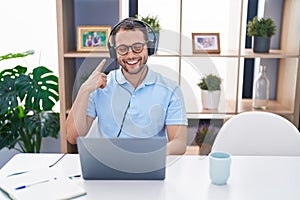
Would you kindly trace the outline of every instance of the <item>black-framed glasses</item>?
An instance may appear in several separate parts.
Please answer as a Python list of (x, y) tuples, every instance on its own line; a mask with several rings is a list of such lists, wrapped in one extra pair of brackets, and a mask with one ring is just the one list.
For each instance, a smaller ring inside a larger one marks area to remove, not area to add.
[(132, 52), (137, 53), (141, 53), (143, 51), (144, 47), (144, 45), (147, 43), (136, 42), (138, 43), (135, 43), (130, 46), (123, 44), (120, 45), (115, 48), (117, 53), (122, 56), (126, 55), (127, 53), (128, 55), (129, 49), (130, 47), (132, 51)]

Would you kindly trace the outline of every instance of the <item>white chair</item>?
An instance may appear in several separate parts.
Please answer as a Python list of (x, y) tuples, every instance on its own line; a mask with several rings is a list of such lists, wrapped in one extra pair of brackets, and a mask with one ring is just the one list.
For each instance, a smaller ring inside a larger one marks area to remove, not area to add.
[(212, 151), (225, 151), (230, 153), (233, 155), (253, 155), (286, 156), (300, 156), (300, 134), (297, 128), (288, 120), (276, 114), (258, 111), (249, 111), (237, 115), (229, 119), (221, 128), (213, 144)]

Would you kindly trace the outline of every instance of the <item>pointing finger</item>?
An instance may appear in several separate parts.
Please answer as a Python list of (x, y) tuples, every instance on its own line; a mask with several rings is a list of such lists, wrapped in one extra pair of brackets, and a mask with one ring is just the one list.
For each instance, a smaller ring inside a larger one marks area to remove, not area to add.
[(94, 71), (101, 72), (102, 72), (103, 66), (105, 65), (106, 61), (106, 59), (103, 59), (100, 63), (96, 68)]

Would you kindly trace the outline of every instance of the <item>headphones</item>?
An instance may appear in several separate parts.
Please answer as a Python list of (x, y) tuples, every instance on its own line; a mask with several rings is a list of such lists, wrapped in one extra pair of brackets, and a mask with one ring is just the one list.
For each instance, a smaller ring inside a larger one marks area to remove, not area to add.
[[(131, 23), (133, 26), (137, 26), (134, 24), (136, 23), (142, 26), (141, 28), (145, 28), (147, 30), (148, 38), (147, 44), (148, 50), (148, 56), (150, 56), (154, 54), (156, 49), (157, 49), (157, 38), (153, 29), (150, 25), (142, 21), (136, 19), (132, 17), (131, 17), (124, 19), (114, 26), (111, 31), (109, 36), (107, 44), (109, 51), (110, 57), (114, 59), (118, 58), (117, 57), (117, 54), (115, 48), (110, 42), (112, 36), (116, 34), (115, 33), (116, 29), (120, 27), (123, 24), (127, 22)], [(153, 40), (149, 38), (149, 33), (152, 33), (153, 33), (154, 37), (154, 39)], [(140, 27), (136, 27), (134, 28), (138, 28)], [(149, 31), (150, 29), (150, 32)]]

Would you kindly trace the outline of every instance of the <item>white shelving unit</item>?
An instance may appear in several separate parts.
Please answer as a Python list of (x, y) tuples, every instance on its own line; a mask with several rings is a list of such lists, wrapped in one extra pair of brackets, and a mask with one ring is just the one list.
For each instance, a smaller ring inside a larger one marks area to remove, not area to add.
[[(282, 24), (281, 33), (281, 49), (273, 50), (267, 54), (257, 54), (243, 47), (245, 39), (247, 0), (225, 0), (221, 1), (215, 0), (200, 0), (191, 2), (187, 0), (163, 0), (160, 5), (175, 4), (175, 8), (169, 12), (159, 15), (161, 19), (166, 18), (164, 26), (176, 25), (175, 31), (161, 31), (158, 54), (148, 59), (150, 63), (159, 65), (155, 70), (179, 82), (185, 97), (187, 112), (189, 118), (226, 118), (252, 109), (252, 99), (242, 99), (243, 69), (245, 58), (262, 58), (279, 59), (276, 98), (270, 101), (267, 111), (282, 115), (298, 126), (300, 103), (300, 67), (300, 0), (285, 0), (284, 4)], [(68, 144), (66, 140), (66, 126), (65, 122), (68, 111), (72, 104), (72, 94), (76, 73), (76, 60), (109, 57), (108, 53), (88, 53), (76, 52), (75, 16), (74, 7), (76, 0), (56, 0), (57, 4), (59, 77), (61, 134), (61, 148), (63, 152), (73, 152), (74, 146)], [(200, 90), (197, 84), (202, 75), (210, 72), (219, 73), (223, 79), (222, 99), (218, 110), (212, 111), (202, 109), (200, 98)], [(192, 54), (191, 32), (220, 32), (221, 44), (221, 54)], [(203, 15), (201, 9), (212, 9), (211, 15)], [(113, 0), (119, 3), (119, 16), (121, 16), (122, 0)], [(221, 13), (215, 13), (219, 8), (225, 11)], [(186, 24), (195, 24), (192, 30)], [(225, 8), (221, 2), (227, 2)], [(222, 22), (215, 25), (215, 21), (221, 21)], [(152, 3), (152, 7), (158, 6)]]
[[(169, 71), (174, 71), (178, 76), (177, 80), (180, 84), (186, 100), (187, 113), (189, 118), (195, 118), (228, 117), (243, 112), (252, 110), (252, 99), (242, 99), (242, 92), (244, 65), (244, 60), (248, 58), (279, 59), (276, 95), (274, 99), (270, 100), (266, 111), (279, 114), (287, 118), (298, 127), (299, 115), (299, 91), (298, 87), (300, 78), (299, 71), (299, 47), (300, 37), (299, 33), (300, 29), (299, 1), (295, 0), (286, 0), (284, 3), (282, 23), (282, 28), (276, 31), (281, 32), (281, 39), (280, 43), (281, 49), (271, 49), (270, 53), (266, 54), (253, 53), (251, 49), (245, 49), (244, 45), (246, 30), (247, 0), (228, 0), (220, 1), (216, 0), (208, 1), (202, 0), (190, 2), (192, 1), (179, 0), (173, 2), (177, 4), (179, 15), (178, 23), (174, 22), (178, 28), (180, 37), (176, 37), (176, 33), (169, 31), (162, 33), (160, 48), (157, 55), (153, 59), (152, 63), (159, 64), (164, 59), (171, 59), (176, 60), (178, 66), (172, 67), (167, 65), (165, 70), (160, 68), (156, 69), (168, 76)], [(218, 110), (211, 111), (202, 109), (200, 91), (197, 84), (202, 75), (207, 73), (218, 73), (223, 79), (222, 99)], [(220, 32), (221, 46), (221, 54), (192, 54), (192, 41), (191, 32)], [(170, 44), (170, 51), (165, 51), (171, 38), (179, 44)], [(142, 11), (145, 13), (151, 9), (149, 2), (148, 8)], [(199, 12), (204, 9), (209, 10), (209, 12)], [(173, 19), (167, 19), (171, 23)], [(177, 15), (170, 13), (173, 17)], [(160, 15), (157, 11), (155, 14)]]

